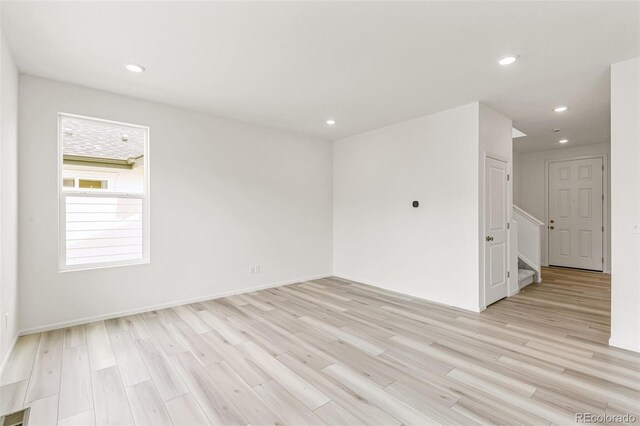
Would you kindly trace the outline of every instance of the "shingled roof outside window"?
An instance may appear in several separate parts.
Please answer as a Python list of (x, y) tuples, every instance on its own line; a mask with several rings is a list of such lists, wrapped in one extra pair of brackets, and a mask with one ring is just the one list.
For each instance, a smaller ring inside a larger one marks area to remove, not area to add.
[(144, 155), (144, 145), (145, 131), (142, 129), (120, 126), (116, 124), (65, 116), (62, 120), (63, 154), (65, 156), (127, 161), (134, 161)]

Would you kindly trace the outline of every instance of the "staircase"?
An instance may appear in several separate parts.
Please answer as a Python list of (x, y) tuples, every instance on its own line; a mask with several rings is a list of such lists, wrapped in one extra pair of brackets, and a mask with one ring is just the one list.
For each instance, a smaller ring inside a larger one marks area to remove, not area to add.
[(519, 207), (514, 205), (513, 207), (512, 244), (516, 247), (517, 259), (517, 263), (512, 269), (518, 269), (517, 281), (518, 280), (517, 288), (522, 289), (523, 287), (532, 283), (541, 281), (541, 268), (542, 252), (541, 248), (542, 240), (542, 232), (544, 223)]
[(535, 274), (535, 272), (531, 270), (527, 269), (519, 269), (518, 272), (518, 278), (519, 288), (521, 288), (529, 284), (533, 283)]

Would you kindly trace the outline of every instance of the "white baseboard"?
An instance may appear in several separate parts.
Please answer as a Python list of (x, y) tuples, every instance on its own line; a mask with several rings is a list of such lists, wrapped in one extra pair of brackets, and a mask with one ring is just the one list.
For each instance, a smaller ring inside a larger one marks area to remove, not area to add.
[(328, 273), (291, 280), (283, 281), (239, 290), (213, 294), (156, 305), (148, 306), (83, 318), (34, 327), (18, 331), (20, 336), (48, 331), (85, 324), (97, 321), (106, 320), (131, 315), (193, 303), (246, 293), (271, 288), (313, 280), (330, 277), (334, 274)]
[(14, 338), (3, 358), (2, 363), (0, 363), (0, 377), (2, 377), (2, 375), (11, 355), (15, 346), (20, 335), (19, 331)]
[(640, 345), (629, 344), (628, 342), (618, 341), (620, 340), (614, 339), (613, 337), (609, 339), (609, 345), (612, 346), (623, 349), (635, 352), (640, 353)]
[(459, 309), (465, 310), (478, 313), (487, 308), (485, 307), (470, 307), (456, 306), (448, 304), (444, 302), (428, 299), (418, 296), (412, 294), (404, 293), (389, 289), (389, 288), (377, 283), (375, 283), (357, 278), (344, 275), (339, 275), (334, 273), (333, 276), (346, 280), (374, 287), (380, 289), (402, 296), (406, 297), (410, 297), (443, 306)]

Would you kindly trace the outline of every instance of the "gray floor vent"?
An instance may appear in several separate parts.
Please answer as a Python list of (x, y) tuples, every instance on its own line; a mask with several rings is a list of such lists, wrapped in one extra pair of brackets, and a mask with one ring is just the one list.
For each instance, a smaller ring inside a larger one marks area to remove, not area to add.
[(26, 426), (28, 423), (29, 412), (29, 408), (24, 409), (13, 413), (0, 416), (0, 426)]

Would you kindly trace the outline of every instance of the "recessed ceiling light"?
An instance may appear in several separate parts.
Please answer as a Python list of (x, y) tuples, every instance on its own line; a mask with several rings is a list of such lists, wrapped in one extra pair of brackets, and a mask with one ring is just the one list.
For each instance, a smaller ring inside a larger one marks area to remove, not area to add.
[(559, 106), (554, 109), (555, 112), (563, 112), (567, 110), (569, 108), (566, 106)]
[(326, 124), (332, 126), (336, 124), (336, 121), (333, 119), (328, 119), (327, 121), (326, 119)]
[(145, 67), (144, 67), (141, 65), (131, 63), (133, 64), (125, 64), (125, 68), (130, 71), (136, 73), (141, 73), (145, 71)]
[(568, 139), (563, 139), (559, 140), (559, 143), (563, 144), (568, 142)]
[(513, 64), (518, 59), (519, 55), (514, 55), (516, 54), (512, 55), (508, 55), (503, 57), (498, 60), (498, 63), (503, 66), (505, 66)]

